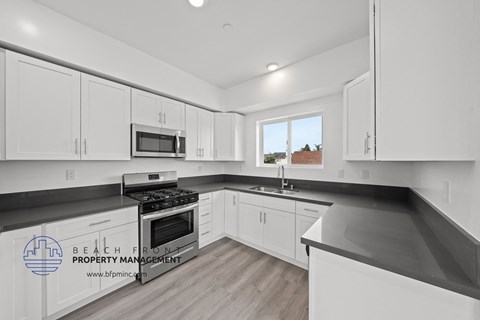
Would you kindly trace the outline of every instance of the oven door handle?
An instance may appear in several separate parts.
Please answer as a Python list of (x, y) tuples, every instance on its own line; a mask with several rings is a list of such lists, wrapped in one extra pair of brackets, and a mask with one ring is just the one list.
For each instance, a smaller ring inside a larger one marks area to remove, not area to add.
[(194, 209), (199, 206), (198, 203), (194, 203), (196, 204), (186, 206), (178, 209), (170, 210), (169, 209), (166, 211), (154, 214), (149, 214), (142, 217), (143, 220), (154, 220), (154, 219), (166, 217), (180, 213)]

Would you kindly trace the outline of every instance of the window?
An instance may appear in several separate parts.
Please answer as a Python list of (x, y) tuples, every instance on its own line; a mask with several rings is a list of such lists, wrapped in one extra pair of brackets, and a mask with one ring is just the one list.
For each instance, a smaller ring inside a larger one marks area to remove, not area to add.
[(277, 165), (300, 166), (306, 167), (311, 166), (323, 166), (323, 113), (316, 113), (310, 114), (299, 115), (283, 118), (267, 120), (257, 122), (259, 147), (258, 165), (263, 166)]

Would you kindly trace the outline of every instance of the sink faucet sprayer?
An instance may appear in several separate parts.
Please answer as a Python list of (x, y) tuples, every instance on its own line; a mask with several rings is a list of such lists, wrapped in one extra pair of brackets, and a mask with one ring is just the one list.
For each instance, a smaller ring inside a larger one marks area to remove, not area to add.
[(277, 176), (278, 179), (280, 176), (280, 171), (281, 173), (281, 189), (284, 189), (287, 185), (288, 187), (288, 179), (285, 183), (285, 176), (284, 178), (285, 169), (283, 165), (282, 165), (278, 167)]

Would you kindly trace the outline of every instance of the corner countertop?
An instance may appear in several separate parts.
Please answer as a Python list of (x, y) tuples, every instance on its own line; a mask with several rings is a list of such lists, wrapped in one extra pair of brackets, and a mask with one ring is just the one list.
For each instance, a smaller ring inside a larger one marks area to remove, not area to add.
[(226, 189), (294, 200), (311, 202), (330, 206), (326, 213), (302, 236), (301, 240), (304, 244), (395, 273), (478, 299), (480, 299), (480, 291), (434, 234), (421, 217), (408, 202), (395, 200), (382, 199), (366, 196), (359, 196), (308, 190), (301, 190), (293, 195), (282, 195), (248, 190), (255, 185), (225, 182), (186, 186), (185, 187), (200, 193), (211, 192)]
[(31, 208), (24, 208), (0, 212), (0, 232), (4, 232), (33, 226), (59, 220), (73, 218), (86, 215), (133, 206), (138, 206), (138, 201), (132, 199), (121, 195), (101, 198), (96, 198), (78, 201), (72, 201), (68, 202), (42, 206)]

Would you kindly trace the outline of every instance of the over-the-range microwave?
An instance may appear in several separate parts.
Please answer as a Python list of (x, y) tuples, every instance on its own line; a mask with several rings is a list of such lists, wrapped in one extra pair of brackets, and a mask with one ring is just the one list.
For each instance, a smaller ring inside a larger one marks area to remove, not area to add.
[(186, 156), (185, 147), (186, 135), (184, 130), (176, 130), (140, 125), (136, 124), (132, 124), (131, 133), (132, 157), (167, 157), (182, 158)]

